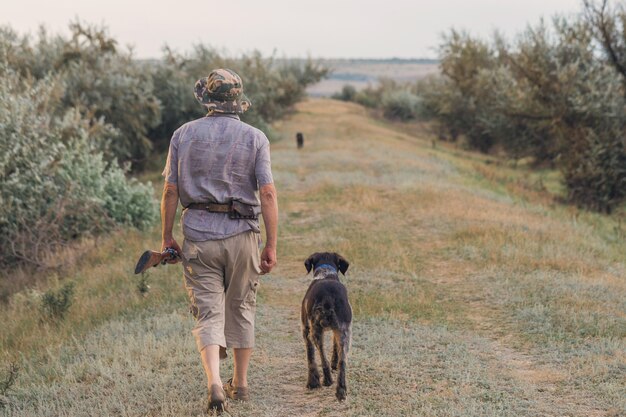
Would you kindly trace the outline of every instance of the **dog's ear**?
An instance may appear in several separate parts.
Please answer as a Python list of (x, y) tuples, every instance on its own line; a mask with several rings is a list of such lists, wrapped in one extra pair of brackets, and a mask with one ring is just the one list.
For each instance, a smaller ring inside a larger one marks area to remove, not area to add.
[(335, 254), (335, 262), (341, 273), (344, 275), (348, 269), (350, 264), (349, 263), (345, 258), (340, 255), (336, 253)]
[(307, 258), (304, 263), (307, 273), (311, 273), (310, 272), (313, 267), (315, 263), (318, 259), (319, 258), (319, 254), (318, 253), (314, 253)]

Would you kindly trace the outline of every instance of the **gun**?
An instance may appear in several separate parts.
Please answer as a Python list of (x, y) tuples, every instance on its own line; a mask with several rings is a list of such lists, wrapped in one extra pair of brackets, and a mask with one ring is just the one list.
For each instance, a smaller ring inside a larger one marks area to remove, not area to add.
[(162, 252), (158, 252), (150, 250), (145, 251), (141, 256), (138, 261), (135, 268), (135, 274), (138, 274), (144, 272), (151, 267), (155, 267), (159, 265), (159, 264), (164, 265), (170, 260), (176, 259), (180, 259), (180, 256), (176, 250), (172, 248), (167, 248)]

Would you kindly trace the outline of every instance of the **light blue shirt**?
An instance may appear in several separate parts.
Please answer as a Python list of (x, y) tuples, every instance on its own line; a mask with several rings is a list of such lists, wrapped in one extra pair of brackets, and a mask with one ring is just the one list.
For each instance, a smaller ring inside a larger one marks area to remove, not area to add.
[[(216, 114), (186, 123), (174, 132), (170, 144), (167, 161), (163, 174), (166, 181), (177, 185), (181, 204), (185, 207), (191, 203), (205, 203), (209, 202), (225, 204), (234, 199), (257, 207), (256, 211), (260, 214), (260, 204), (257, 194), (259, 187), (273, 182), (270, 159), (269, 142), (265, 134), (259, 130), (239, 120), (239, 116), (232, 114)], [(258, 220), (240, 219), (230, 219), (227, 213), (211, 213), (205, 210), (185, 209), (181, 218), (182, 227), (185, 238), (193, 241), (220, 240), (250, 230), (260, 232)]]

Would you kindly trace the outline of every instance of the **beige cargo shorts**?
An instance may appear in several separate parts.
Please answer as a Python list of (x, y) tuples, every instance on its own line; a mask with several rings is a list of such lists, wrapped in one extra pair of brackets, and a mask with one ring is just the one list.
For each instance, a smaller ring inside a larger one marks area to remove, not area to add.
[(222, 240), (214, 240), (198, 242), (185, 239), (182, 248), (185, 287), (188, 293), (191, 305), (191, 310), (196, 320), (196, 324), (192, 331), (200, 352), (208, 345), (218, 345), (230, 348), (254, 348), (254, 327), (256, 307), (256, 296), (261, 272), (259, 247), (260, 235), (251, 230)]

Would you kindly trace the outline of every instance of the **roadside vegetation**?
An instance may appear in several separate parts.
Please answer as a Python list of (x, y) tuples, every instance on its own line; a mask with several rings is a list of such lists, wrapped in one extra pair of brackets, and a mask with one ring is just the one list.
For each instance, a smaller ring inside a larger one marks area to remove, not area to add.
[(626, 68), (625, 8), (621, 3), (612, 7), (604, 0), (599, 2), (587, 1), (580, 16), (573, 18), (555, 17), (549, 22), (541, 22), (529, 27), (510, 41), (497, 34), (489, 40), (479, 39), (465, 32), (453, 30), (444, 35), (439, 51), (441, 74), (407, 86), (383, 79), (378, 85), (356, 92), (347, 87), (336, 98), (380, 109), (386, 118), (404, 121), (416, 119), (434, 121), (440, 139), (452, 142), (461, 141), (467, 148), (486, 153), (499, 154), (516, 161), (522, 160), (535, 169), (553, 168), (560, 172), (565, 189), (561, 199), (585, 208), (609, 214), (623, 205), (626, 198)]

